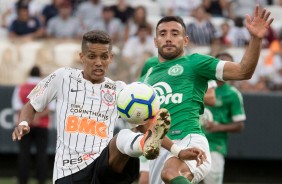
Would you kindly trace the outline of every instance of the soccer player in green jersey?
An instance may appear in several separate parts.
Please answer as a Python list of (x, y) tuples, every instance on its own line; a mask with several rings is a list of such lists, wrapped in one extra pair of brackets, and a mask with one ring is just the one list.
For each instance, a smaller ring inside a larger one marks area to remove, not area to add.
[(189, 147), (197, 147), (203, 150), (207, 153), (207, 161), (197, 167), (196, 161), (183, 161), (164, 150), (161, 150), (160, 155), (156, 160), (150, 161), (150, 183), (159, 184), (163, 182), (173, 184), (199, 183), (210, 171), (211, 161), (208, 142), (199, 124), (199, 116), (203, 111), (204, 106), (203, 102), (203, 98), (207, 88), (207, 84), (208, 80), (245, 80), (251, 78), (257, 65), (261, 47), (262, 39), (274, 18), (269, 19), (270, 12), (265, 9), (261, 10), (256, 6), (253, 17), (246, 15), (246, 26), (251, 36), (250, 42), (242, 59), (241, 62), (230, 62), (204, 55), (197, 54), (185, 55), (184, 48), (189, 44), (189, 39), (186, 34), (186, 27), (181, 18), (173, 16), (168, 16), (164, 17), (157, 23), (156, 32), (155, 44), (158, 49), (158, 57), (153, 57), (147, 61), (143, 71), (143, 75), (140, 80), (154, 86), (160, 97), (161, 103), (161, 107), (169, 110), (172, 119), (170, 131), (166, 134), (172, 140), (182, 149)]
[[(242, 96), (240, 92), (234, 87), (227, 83), (221, 81), (217, 81), (218, 86), (215, 90), (216, 97), (216, 101), (215, 106), (206, 106), (211, 112), (213, 116), (213, 121), (211, 122), (207, 121), (204, 127), (205, 133), (209, 143), (212, 163), (210, 172), (208, 174), (204, 179), (204, 184), (222, 184), (223, 180), (224, 172), (224, 164), (225, 162), (224, 157), (226, 156), (227, 152), (228, 132), (241, 132), (244, 128), (244, 122), (246, 118), (244, 109)], [(227, 53), (220, 53), (216, 57), (223, 60), (234, 61), (231, 55)]]

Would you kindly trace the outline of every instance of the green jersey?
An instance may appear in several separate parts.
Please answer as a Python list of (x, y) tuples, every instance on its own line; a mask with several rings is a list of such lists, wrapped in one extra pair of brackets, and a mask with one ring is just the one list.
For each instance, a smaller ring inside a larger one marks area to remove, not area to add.
[[(244, 121), (246, 118), (243, 103), (242, 96), (240, 92), (229, 84), (226, 83), (221, 86), (219, 86), (215, 89), (216, 97), (216, 102), (215, 106), (212, 107), (208, 106), (205, 107), (209, 109), (213, 115), (214, 122), (217, 123), (224, 124), (228, 124), (234, 122)], [(226, 132), (215, 132), (211, 133), (206, 133), (206, 136), (208, 140), (210, 146), (210, 150), (212, 151), (216, 151), (224, 155), (228, 154), (227, 153), (227, 147), (228, 133)]]
[(143, 76), (139, 80), (152, 85), (159, 95), (161, 104), (161, 108), (166, 108), (170, 113), (172, 119), (170, 129), (167, 135), (173, 140), (183, 138), (188, 134), (193, 133), (205, 135), (204, 134), (199, 124), (199, 116), (203, 111), (204, 106), (203, 102), (203, 98), (207, 88), (207, 82), (211, 79), (217, 79), (218, 73), (222, 74), (223, 66), (220, 71), (217, 66), (221, 62), (217, 59), (209, 56), (197, 54), (190, 55), (184, 56), (176, 59), (160, 63), (157, 57), (150, 58), (145, 65), (142, 72)]

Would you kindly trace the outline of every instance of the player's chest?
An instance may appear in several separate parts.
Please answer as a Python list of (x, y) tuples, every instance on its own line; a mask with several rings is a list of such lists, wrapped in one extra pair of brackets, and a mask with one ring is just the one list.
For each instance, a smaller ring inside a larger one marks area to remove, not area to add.
[(117, 94), (116, 87), (115, 85), (110, 83), (96, 84), (90, 85), (86, 83), (80, 82), (82, 83), (70, 83), (63, 85), (63, 93), (61, 93), (60, 97), (65, 103), (72, 104), (89, 107), (89, 108), (93, 108), (99, 106), (99, 107), (114, 108), (113, 106), (115, 106), (116, 102)]

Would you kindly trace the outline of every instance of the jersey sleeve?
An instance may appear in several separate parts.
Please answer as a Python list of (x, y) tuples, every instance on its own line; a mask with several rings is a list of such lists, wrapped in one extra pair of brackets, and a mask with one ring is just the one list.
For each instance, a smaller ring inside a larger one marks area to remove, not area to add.
[(64, 68), (56, 70), (54, 73), (52, 73), (48, 76), (39, 82), (36, 86), (30, 93), (28, 96), (29, 99), (31, 104), (37, 112), (42, 112), (48, 105), (51, 101), (57, 97), (57, 90), (61, 84), (62, 76), (65, 70)]
[(117, 90), (116, 88), (117, 96), (118, 96), (120, 92), (124, 89), (127, 84), (125, 82), (121, 81), (116, 81)]
[(246, 118), (243, 102), (243, 98), (241, 94), (238, 90), (233, 87), (232, 88), (234, 93), (233, 94), (232, 102), (231, 106), (231, 110), (232, 118), (233, 122), (245, 121), (246, 119)]
[(192, 63), (193, 61), (195, 71), (199, 76), (204, 77), (208, 79), (218, 80), (223, 81), (223, 69), (226, 62), (218, 59), (211, 56), (206, 55), (194, 54)]
[(217, 86), (217, 84), (215, 80), (209, 80), (208, 83), (208, 89), (212, 88), (216, 88)]

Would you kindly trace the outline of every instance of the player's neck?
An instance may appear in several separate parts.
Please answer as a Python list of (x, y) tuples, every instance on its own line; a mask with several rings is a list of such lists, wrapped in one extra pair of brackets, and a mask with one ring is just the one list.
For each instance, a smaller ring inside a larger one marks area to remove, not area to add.
[(184, 51), (183, 53), (171, 59), (167, 59), (163, 58), (159, 53), (158, 58), (159, 62), (167, 62), (168, 61), (177, 59), (184, 56), (185, 55)]

